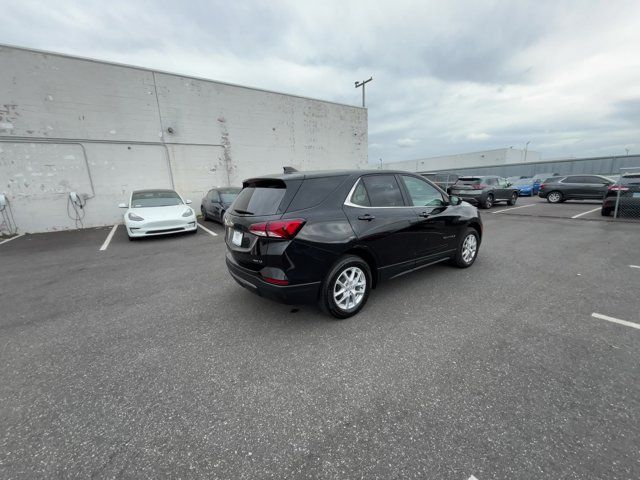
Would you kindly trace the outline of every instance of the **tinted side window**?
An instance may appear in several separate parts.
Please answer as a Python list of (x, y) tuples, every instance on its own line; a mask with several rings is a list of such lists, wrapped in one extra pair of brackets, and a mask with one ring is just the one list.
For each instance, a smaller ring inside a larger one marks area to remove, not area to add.
[(443, 198), (440, 192), (434, 187), (428, 183), (412, 176), (402, 176), (402, 177), (414, 206), (443, 206)]
[(576, 176), (568, 176), (561, 182), (564, 183), (582, 183), (582, 180), (580, 180), (584, 177)]
[(484, 182), (485, 184), (491, 186), (495, 186), (496, 184), (496, 179), (494, 178), (486, 178)]
[(350, 198), (351, 203), (362, 206), (371, 206), (367, 191), (362, 181), (358, 181), (358, 183), (352, 195), (351, 200)]
[(333, 191), (343, 182), (346, 176), (333, 176), (329, 177), (305, 179), (292, 202), (287, 210), (290, 212), (310, 208), (324, 201), (329, 195)]
[(508, 185), (508, 183), (506, 179), (502, 178), (498, 180), (498, 183), (500, 187), (507, 187)]
[(592, 176), (584, 176), (583, 179), (582, 183), (595, 184), (600, 184), (600, 185), (605, 183), (605, 181), (603, 178)]
[(371, 175), (361, 178), (366, 188), (372, 207), (393, 207), (404, 206), (403, 198), (395, 176), (391, 175)]

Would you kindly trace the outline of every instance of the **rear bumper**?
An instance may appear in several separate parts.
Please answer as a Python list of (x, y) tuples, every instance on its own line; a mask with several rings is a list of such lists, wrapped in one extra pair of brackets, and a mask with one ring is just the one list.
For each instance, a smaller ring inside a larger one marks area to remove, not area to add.
[(228, 252), (226, 258), (227, 267), (231, 275), (238, 284), (259, 296), (287, 304), (303, 304), (314, 303), (317, 301), (321, 285), (321, 281), (299, 285), (278, 286), (268, 283), (263, 280), (259, 273), (243, 267), (237, 264)]
[(484, 203), (486, 199), (486, 194), (483, 193), (479, 195), (466, 195), (463, 193), (457, 194), (459, 193), (452, 193), (450, 194), (460, 198), (464, 201), (471, 204), (472, 205), (476, 206), (480, 203)]
[[(630, 209), (634, 210), (636, 209), (640, 209), (640, 198), (628, 197), (627, 196), (623, 197), (621, 196), (619, 199), (618, 209)], [(617, 199), (616, 197), (605, 197), (603, 201), (603, 209), (609, 209), (613, 211), (615, 207)]]

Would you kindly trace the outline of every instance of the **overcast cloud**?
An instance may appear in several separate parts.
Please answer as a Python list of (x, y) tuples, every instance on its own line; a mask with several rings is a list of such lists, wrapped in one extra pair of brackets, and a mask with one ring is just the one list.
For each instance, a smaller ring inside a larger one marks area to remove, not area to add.
[(187, 1), (59, 1), (53, 2), (2, 2), (3, 20), (0, 42), (120, 62), (356, 105), (361, 102), (361, 92), (354, 88), (354, 81), (375, 77), (367, 86), (367, 106), (369, 110), (369, 156), (371, 162), (401, 160), (512, 146), (521, 149), (526, 141), (546, 158), (609, 155), (640, 151), (640, 1), (531, 1), (527, 2), (381, 1)]

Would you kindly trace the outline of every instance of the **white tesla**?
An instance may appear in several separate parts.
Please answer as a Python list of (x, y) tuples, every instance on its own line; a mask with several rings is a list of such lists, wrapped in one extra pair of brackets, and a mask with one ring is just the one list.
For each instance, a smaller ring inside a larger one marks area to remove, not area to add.
[(188, 206), (192, 200), (184, 200), (179, 194), (172, 190), (140, 190), (132, 192), (129, 203), (121, 203), (118, 207), (127, 209), (124, 215), (124, 221), (130, 241), (142, 237), (184, 232), (196, 233), (198, 227), (194, 210)]

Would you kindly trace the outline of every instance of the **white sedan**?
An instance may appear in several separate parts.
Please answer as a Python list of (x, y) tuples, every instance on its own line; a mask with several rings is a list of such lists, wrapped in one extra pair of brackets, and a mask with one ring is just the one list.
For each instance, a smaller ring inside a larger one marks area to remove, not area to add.
[(192, 200), (184, 200), (179, 194), (172, 190), (140, 190), (132, 192), (129, 204), (121, 203), (118, 207), (127, 209), (124, 215), (124, 221), (130, 241), (136, 238), (182, 232), (196, 233), (198, 227), (194, 210), (188, 206)]

